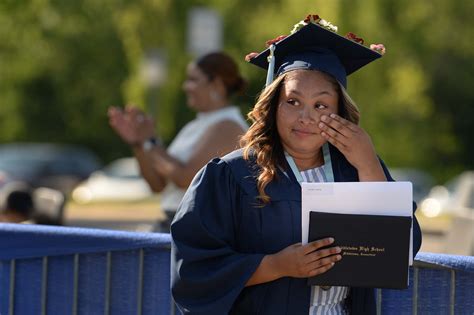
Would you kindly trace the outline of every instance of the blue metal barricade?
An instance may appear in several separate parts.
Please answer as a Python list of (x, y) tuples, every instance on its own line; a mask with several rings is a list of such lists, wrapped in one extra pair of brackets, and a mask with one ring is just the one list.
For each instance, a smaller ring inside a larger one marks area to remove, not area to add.
[(380, 314), (454, 314), (474, 314), (474, 256), (464, 256), (428, 253), (418, 253), (414, 265), (410, 270), (410, 287), (406, 290), (399, 290), (377, 289), (377, 313)]
[[(0, 315), (58, 314), (86, 315), (95, 314), (174, 314), (175, 310), (170, 293), (170, 238), (169, 234), (149, 233), (140, 233), (78, 228), (14, 224), (0, 224)], [(474, 257), (425, 253), (418, 253), (414, 266), (410, 270), (410, 287), (406, 290), (377, 289), (377, 314), (474, 314)]]
[(122, 232), (87, 229), (25, 225), (0, 224), (0, 314), (128, 314), (170, 314), (173, 310), (169, 288), (170, 278), (170, 238), (168, 234)]

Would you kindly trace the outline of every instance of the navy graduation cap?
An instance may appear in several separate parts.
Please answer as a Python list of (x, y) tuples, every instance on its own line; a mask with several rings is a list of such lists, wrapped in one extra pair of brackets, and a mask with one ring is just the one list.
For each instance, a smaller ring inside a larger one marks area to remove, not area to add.
[(252, 53), (246, 56), (246, 60), (262, 68), (267, 69), (267, 86), (273, 81), (273, 77), (295, 69), (318, 70), (333, 75), (344, 88), (348, 87), (346, 77), (360, 68), (382, 56), (386, 48), (381, 44), (371, 45), (370, 49), (363, 45), (363, 40), (351, 32), (344, 37), (337, 34), (337, 27), (315, 15), (309, 15), (306, 19), (296, 24), (291, 34), (287, 36), (280, 36), (273, 40), (267, 42), (268, 48), (260, 53)]

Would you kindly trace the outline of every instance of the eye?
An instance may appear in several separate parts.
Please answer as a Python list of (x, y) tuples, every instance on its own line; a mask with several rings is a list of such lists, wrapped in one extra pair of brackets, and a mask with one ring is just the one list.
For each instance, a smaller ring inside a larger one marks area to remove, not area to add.
[(320, 103), (316, 103), (315, 106), (316, 109), (321, 109), (323, 110), (328, 108), (329, 107), (324, 104)]
[(298, 106), (299, 104), (297, 100), (292, 98), (291, 98), (286, 101), (286, 102), (291, 105), (294, 106)]

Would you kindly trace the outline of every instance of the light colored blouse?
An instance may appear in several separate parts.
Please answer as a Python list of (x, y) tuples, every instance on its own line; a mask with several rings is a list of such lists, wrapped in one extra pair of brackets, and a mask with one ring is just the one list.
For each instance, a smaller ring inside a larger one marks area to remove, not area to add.
[[(312, 286), (311, 291), (311, 295), (309, 315), (335, 315), (346, 314), (344, 307), (344, 302), (348, 295), (349, 291), (348, 287), (333, 286), (326, 290), (319, 286)], [(304, 182), (326, 182), (327, 180), (322, 167), (318, 167), (316, 168), (300, 172)]]
[[(167, 149), (167, 153), (181, 162), (187, 163), (193, 154), (195, 147), (207, 130), (213, 125), (223, 121), (232, 121), (240, 125), (243, 130), (248, 130), (248, 125), (241, 113), (239, 108), (235, 106), (228, 106), (211, 112), (202, 112), (197, 114), (196, 118), (185, 125), (180, 131)], [(160, 201), (161, 209), (167, 211), (176, 211), (181, 200), (185, 193), (186, 189), (182, 189), (176, 186), (173, 182), (169, 181), (160, 195)]]

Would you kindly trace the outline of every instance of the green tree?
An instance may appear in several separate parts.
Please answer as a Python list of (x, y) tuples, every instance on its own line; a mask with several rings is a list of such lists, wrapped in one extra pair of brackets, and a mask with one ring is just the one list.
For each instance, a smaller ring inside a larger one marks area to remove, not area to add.
[[(247, 52), (263, 50), (265, 40), (288, 33), (294, 24), (310, 13), (316, 13), (337, 25), (342, 36), (351, 31), (365, 38), (366, 44), (383, 42), (387, 48), (387, 55), (349, 78), (349, 92), (359, 105), (362, 113), (362, 125), (370, 132), (379, 153), (390, 166), (408, 166), (424, 169), (434, 174), (442, 181), (466, 168), (474, 168), (472, 135), (474, 91), (470, 86), (474, 75), (472, 35), (474, 23), (469, 14), (474, 8), (471, 2), (454, 2), (447, 0), (434, 0), (430, 2), (360, 0), (309, 1), (303, 0), (222, 1), (216, 0), (86, 0), (78, 1), (36, 0), (26, 1), (4, 0), (0, 5), (0, 141), (41, 141), (70, 142), (88, 145), (102, 156), (105, 161), (131, 153), (109, 128), (106, 115), (107, 106), (133, 103), (155, 112), (159, 132), (169, 142), (180, 128), (195, 115), (186, 106), (181, 87), (187, 63), (194, 57), (187, 51), (186, 40), (188, 11), (195, 6), (212, 7), (222, 16), (225, 50), (238, 60), (241, 71), (249, 81), (249, 88), (246, 94), (236, 100), (244, 112), (251, 108), (265, 81), (265, 72), (242, 60)], [(141, 65), (148, 52), (156, 50), (162, 51), (167, 63), (167, 79), (161, 87), (153, 92), (157, 97), (150, 99), (150, 92), (141, 74)]]

